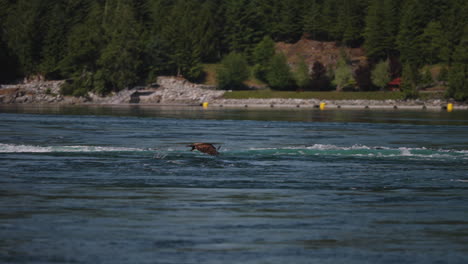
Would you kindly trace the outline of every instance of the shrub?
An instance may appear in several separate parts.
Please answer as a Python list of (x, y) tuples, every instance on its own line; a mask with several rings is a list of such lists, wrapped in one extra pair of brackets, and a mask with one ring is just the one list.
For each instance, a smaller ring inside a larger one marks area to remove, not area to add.
[(272, 89), (279, 90), (288, 90), (294, 88), (294, 80), (290, 69), (287, 63), (286, 55), (282, 54), (277, 54), (271, 59), (266, 76), (267, 82)]
[(299, 88), (304, 89), (308, 88), (311, 84), (311, 78), (309, 74), (309, 67), (306, 62), (304, 58), (302, 57), (294, 73), (294, 78), (296, 82), (296, 84)]
[(223, 59), (221, 63), (221, 67), (217, 71), (217, 80), (219, 89), (240, 89), (245, 88), (244, 81), (248, 79), (250, 75), (249, 68), (246, 58), (243, 54), (233, 52), (229, 54)]
[(387, 86), (388, 82), (390, 82), (391, 78), (390, 77), (390, 67), (389, 62), (390, 61), (386, 60), (378, 63), (372, 71), (371, 74), (372, 83), (376, 86), (380, 88), (382, 90)]

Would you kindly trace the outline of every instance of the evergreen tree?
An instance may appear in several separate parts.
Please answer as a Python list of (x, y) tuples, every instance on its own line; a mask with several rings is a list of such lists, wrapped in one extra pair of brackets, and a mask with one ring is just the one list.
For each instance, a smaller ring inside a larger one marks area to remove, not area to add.
[(444, 39), (444, 35), (442, 31), (442, 25), (438, 22), (430, 22), (425, 28), (423, 33), (419, 36), (421, 45), (421, 50), (424, 55), (421, 57), (424, 57), (426, 63), (433, 64), (440, 61), (440, 51), (444, 46), (446, 42)]
[(420, 83), (420, 79), (419, 72), (417, 66), (408, 63), (403, 65), (402, 81), (401, 85), (401, 89), (404, 94), (406, 100), (407, 99), (414, 99), (418, 97), (418, 84)]
[(391, 80), (390, 73), (390, 67), (389, 62), (390, 61), (386, 60), (378, 63), (375, 67), (371, 74), (372, 83), (376, 86), (383, 90)]
[(423, 73), (421, 77), (421, 83), (423, 86), (424, 87), (430, 87), (433, 83), (432, 73), (431, 72), (429, 68), (426, 68)]
[(49, 8), (50, 12), (46, 15), (46, 30), (44, 42), (42, 46), (41, 53), (42, 60), (38, 70), (44, 75), (47, 76), (50, 74), (57, 78), (60, 70), (59, 67), (59, 62), (65, 57), (66, 45), (65, 47), (67, 37), (66, 18), (66, 13), (63, 4), (59, 0), (55, 3), (52, 3)]
[(262, 81), (266, 81), (266, 75), (271, 59), (275, 54), (275, 44), (273, 40), (269, 36), (265, 36), (262, 41), (258, 43), (256, 47), (254, 48), (252, 56), (254, 65), (253, 70), (255, 77)]
[(456, 48), (453, 54), (453, 62), (452, 67), (449, 72), (449, 88), (447, 91), (447, 95), (459, 101), (464, 101), (468, 100), (468, 25), (467, 25), (462, 36), (463, 37), (460, 43)]
[(322, 25), (324, 26), (324, 30), (326, 35), (326, 40), (337, 40), (341, 39), (342, 33), (340, 30), (341, 24), (339, 24), (337, 20), (338, 14), (338, 6), (337, 1), (339, 0), (324, 0), (322, 6)]
[(43, 14), (45, 13), (46, 9), (45, 1), (37, 0), (19, 0), (12, 5), (4, 25), (8, 28), (6, 36), (8, 46), (18, 59), (20, 69), (18, 71), (25, 75), (30, 75), (35, 74), (41, 57), (40, 52), (43, 39), (41, 32), (45, 32), (43, 20)]
[(250, 75), (247, 61), (244, 55), (234, 52), (229, 54), (223, 59), (221, 63), (221, 68), (217, 72), (217, 77), (218, 85), (219, 89), (241, 89), (245, 88), (244, 81), (248, 79)]
[(448, 82), (448, 77), (449, 73), (447, 67), (443, 66), (440, 70), (440, 71), (437, 77), (437, 81), (441, 82), (442, 84), (446, 84), (444, 83)]
[(456, 49), (461, 40), (462, 34), (460, 34), (464, 29), (468, 22), (468, 1), (462, 0), (452, 0), (448, 2), (450, 6), (441, 16), (441, 22), (444, 34), (444, 38), (445, 42), (441, 51), (440, 52), (441, 59), (445, 62), (450, 65), (454, 57), (452, 54)]
[(294, 86), (294, 80), (289, 66), (287, 63), (287, 59), (285, 55), (281, 53), (277, 54), (271, 59), (266, 77), (267, 82), (272, 89), (279, 90), (291, 90)]
[(273, 38), (278, 41), (284, 41), (290, 43), (296, 42), (300, 37), (302, 33), (301, 7), (301, 1), (295, 0), (278, 0), (275, 4), (273, 12), (277, 15), (273, 16), (277, 18), (272, 25), (273, 29), (272, 34)]
[(255, 2), (247, 0), (227, 0), (225, 4), (225, 25), (224, 32), (225, 38), (224, 40), (229, 51), (245, 52), (249, 57), (255, 44), (259, 42), (264, 34), (260, 24), (257, 22), (260, 20), (258, 10), (255, 6)]
[(321, 5), (317, 0), (314, 0), (310, 1), (303, 18), (303, 22), (304, 26), (303, 30), (304, 32), (309, 34), (309, 36), (313, 39), (320, 39), (323, 37), (324, 33), (322, 22)]
[(342, 33), (342, 40), (346, 45), (353, 46), (359, 46), (362, 41), (361, 37), (363, 37), (361, 33), (365, 24), (363, 20), (365, 7), (362, 0), (345, 0), (340, 3), (338, 22), (340, 25), (340, 30)]
[(364, 46), (366, 50), (367, 56), (375, 60), (383, 58), (387, 56), (386, 51), (386, 47), (385, 42), (386, 34), (385, 34), (382, 16), (383, 16), (382, 4), (383, 0), (377, 0), (371, 2), (367, 13), (366, 20), (366, 26), (364, 32), (365, 42)]
[(402, 62), (406, 64), (410, 64), (414, 66), (422, 65), (422, 59), (420, 55), (420, 51), (422, 44), (420, 39), (418, 36), (422, 33), (425, 26), (423, 5), (420, 0), (407, 0), (404, 10), (400, 26), (400, 30), (397, 39), (398, 48), (400, 52)]
[(7, 26), (5, 22), (7, 18), (10, 11), (11, 6), (9, 5), (8, 0), (0, 0), (0, 83), (2, 83), (13, 79), (17, 76), (18, 64), (13, 52), (8, 46), (7, 36), (6, 31), (7, 33)]
[(168, 44), (170, 63), (175, 66), (177, 76), (183, 76), (191, 80), (195, 80), (199, 78), (202, 72), (201, 63), (202, 44), (201, 39), (204, 36), (199, 33), (203, 31), (198, 28), (204, 26), (203, 24), (199, 24), (196, 15), (198, 10), (194, 2), (186, 0), (178, 0), (172, 10), (167, 22), (162, 30), (163, 40)]
[(135, 17), (135, 13), (130, 0), (121, 0), (113, 2), (113, 6), (109, 3), (104, 26), (105, 34), (109, 40), (107, 44), (102, 50), (99, 58), (97, 62), (99, 67), (95, 77), (96, 83), (96, 90), (101, 93), (106, 93), (110, 91), (118, 91), (128, 87), (136, 83), (139, 79), (138, 75), (141, 64), (141, 57), (142, 48), (138, 41), (141, 31)]
[(85, 6), (86, 10), (82, 23), (76, 23), (72, 28), (67, 40), (67, 47), (64, 59), (60, 62), (59, 66), (63, 75), (75, 78), (75, 79), (83, 76), (83, 72), (89, 72), (94, 73), (97, 69), (97, 61), (100, 55), (100, 53), (105, 44), (104, 31), (102, 26), (103, 8), (98, 3), (95, 3)]

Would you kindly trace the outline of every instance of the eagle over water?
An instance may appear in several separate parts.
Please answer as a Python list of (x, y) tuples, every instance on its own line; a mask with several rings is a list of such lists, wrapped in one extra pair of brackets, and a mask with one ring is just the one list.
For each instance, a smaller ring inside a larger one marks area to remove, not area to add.
[(186, 146), (192, 148), (191, 151), (195, 150), (195, 149), (201, 152), (211, 155), (215, 156), (219, 155), (219, 153), (214, 145), (210, 143), (194, 143)]

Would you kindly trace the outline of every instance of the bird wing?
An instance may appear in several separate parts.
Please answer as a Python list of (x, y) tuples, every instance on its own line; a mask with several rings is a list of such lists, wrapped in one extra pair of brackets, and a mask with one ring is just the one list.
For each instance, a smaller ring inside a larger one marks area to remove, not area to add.
[(195, 146), (198, 151), (211, 155), (218, 155), (219, 153), (216, 149), (212, 144), (196, 144)]

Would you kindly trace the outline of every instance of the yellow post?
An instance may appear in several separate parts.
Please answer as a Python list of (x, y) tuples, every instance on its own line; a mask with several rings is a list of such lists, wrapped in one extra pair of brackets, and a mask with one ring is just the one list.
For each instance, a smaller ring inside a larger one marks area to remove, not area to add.
[(327, 105), (323, 102), (321, 102), (319, 106), (319, 107), (320, 110), (324, 110), (325, 109), (325, 105)]
[(203, 108), (208, 108), (209, 103), (207, 102), (203, 102), (202, 105)]
[(447, 106), (447, 110), (448, 112), (452, 112), (453, 110), (453, 104), (452, 103), (448, 103)]

